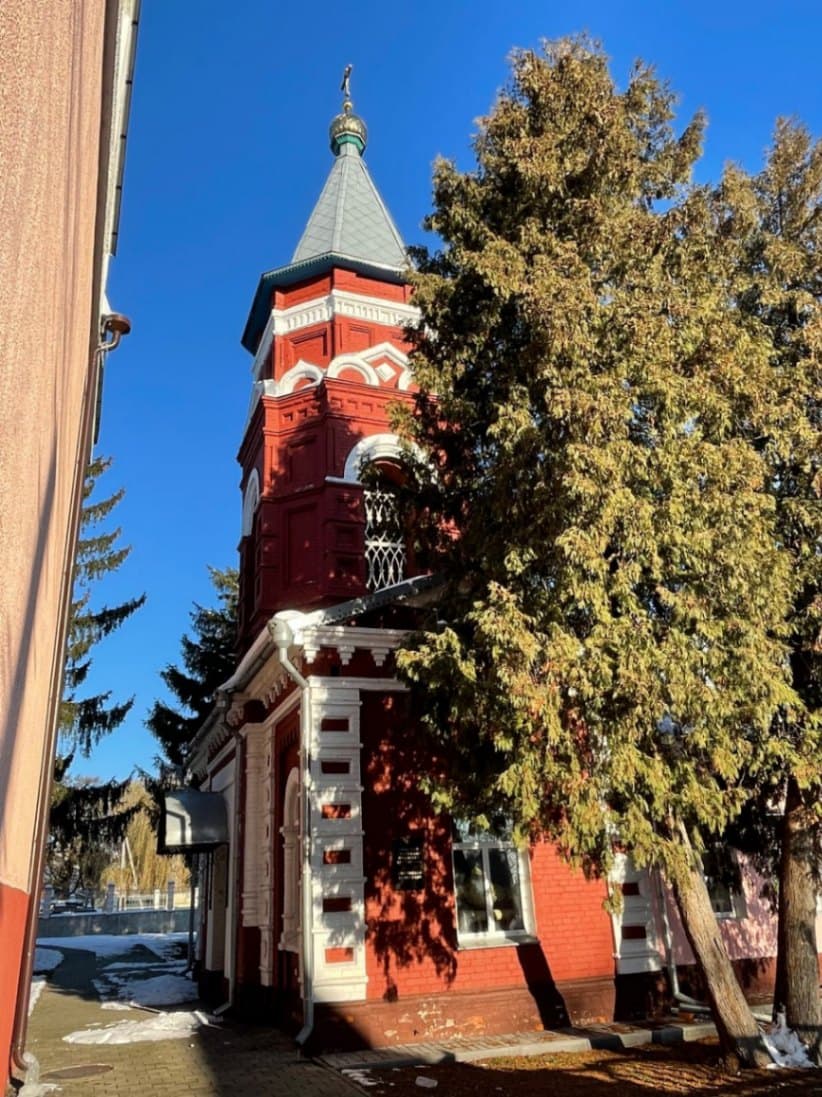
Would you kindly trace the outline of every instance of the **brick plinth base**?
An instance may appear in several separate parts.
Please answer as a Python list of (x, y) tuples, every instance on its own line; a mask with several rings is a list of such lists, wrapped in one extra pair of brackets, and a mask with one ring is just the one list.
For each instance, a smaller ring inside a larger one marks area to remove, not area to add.
[(406, 997), (393, 1001), (316, 1005), (312, 1047), (328, 1050), (350, 1050), (424, 1041), (541, 1030), (571, 1024), (579, 1025), (613, 1019), (614, 985), (611, 979), (589, 979), (547, 986), (533, 993), (523, 988)]

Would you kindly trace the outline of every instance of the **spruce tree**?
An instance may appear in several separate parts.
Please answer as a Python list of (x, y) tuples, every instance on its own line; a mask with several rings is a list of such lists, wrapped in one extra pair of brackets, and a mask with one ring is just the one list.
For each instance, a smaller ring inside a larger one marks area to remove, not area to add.
[(120, 726), (133, 705), (133, 697), (123, 702), (111, 702), (111, 691), (82, 695), (91, 665), (91, 652), (95, 645), (122, 625), (145, 602), (145, 594), (113, 606), (96, 607), (91, 598), (97, 583), (122, 565), (131, 548), (118, 545), (121, 529), (105, 530), (100, 528), (123, 497), (123, 488), (103, 499), (93, 498), (99, 478), (110, 468), (111, 459), (99, 457), (90, 462), (85, 481), (80, 535), (75, 562), (73, 595), (68, 632), (63, 696), (60, 712), (58, 752), (55, 764), (47, 855), (48, 872), (54, 886), (64, 892), (97, 887), (99, 868), (109, 860), (111, 844), (118, 842), (133, 813), (119, 805), (128, 782), (74, 780), (68, 771), (77, 753), (87, 758), (99, 740)]
[(417, 255), (416, 302), (423, 311), (412, 360), (421, 395), (405, 429), (431, 460), (417, 470), (421, 542), (444, 584), (435, 622), (399, 655), (400, 669), (415, 687), (442, 771), (429, 783), (435, 804), (484, 821), (502, 810), (523, 839), (543, 833), (591, 871), (607, 871), (615, 841), (628, 848), (639, 865), (660, 865), (675, 894), (695, 957), (702, 968), (723, 1049), (746, 1064), (763, 1064), (767, 1055), (724, 948), (701, 871), (700, 852), (736, 816), (774, 751), (773, 716), (797, 704), (786, 673), (785, 625), (793, 592), (791, 568), (780, 546), (765, 462), (742, 428), (770, 417), (769, 341), (758, 320), (734, 305), (737, 251), (723, 244), (723, 226), (710, 192), (689, 183), (704, 127), (700, 115), (674, 135), (674, 97), (649, 67), (637, 63), (623, 92), (616, 89), (600, 47), (577, 39), (513, 54), (513, 81), (478, 128), (475, 171), (437, 163), (430, 227), (443, 241), (438, 253)]
[(217, 688), (230, 677), (234, 669), (237, 623), (238, 573), (233, 567), (223, 570), (208, 568), (216, 592), (218, 605), (210, 608), (196, 604), (190, 614), (193, 636), (185, 635), (181, 638), (182, 667), (169, 663), (161, 673), (164, 683), (177, 700), (177, 708), (158, 699), (155, 703), (145, 724), (161, 744), (163, 756), (157, 760), (162, 774), (170, 779), (175, 772), (180, 777), (186, 760), (188, 746), (213, 705)]

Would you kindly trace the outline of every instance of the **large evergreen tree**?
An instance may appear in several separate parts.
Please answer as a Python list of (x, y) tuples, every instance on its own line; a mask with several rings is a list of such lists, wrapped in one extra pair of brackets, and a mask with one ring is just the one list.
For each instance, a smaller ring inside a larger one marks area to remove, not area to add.
[(674, 97), (647, 66), (637, 64), (623, 93), (615, 87), (600, 48), (585, 41), (566, 41), (513, 55), (513, 81), (479, 128), (474, 172), (438, 163), (430, 226), (443, 240), (440, 252), (420, 255), (415, 300), (423, 312), (412, 363), (422, 392), (406, 429), (431, 457), (427, 469), (418, 468), (422, 541), (445, 581), (435, 623), (400, 655), (401, 670), (419, 690), (429, 732), (443, 766), (431, 793), (448, 810), (487, 819), (500, 810), (513, 819), (520, 835), (547, 834), (575, 861), (604, 871), (619, 840), (639, 863), (661, 865), (673, 889), (708, 992), (723, 1048), (748, 1065), (766, 1060), (757, 1028), (736, 981), (710, 903), (698, 859), (704, 842), (734, 819), (766, 764), (783, 749), (771, 733), (775, 714), (798, 704), (786, 675), (785, 624), (793, 592), (791, 568), (780, 546), (763, 454), (750, 444), (750, 424), (763, 433), (775, 415), (769, 386), (770, 342), (759, 320), (734, 305), (738, 251), (723, 244), (723, 225), (710, 192), (689, 185), (703, 130), (698, 116), (676, 137), (672, 130)]
[(48, 870), (52, 883), (63, 892), (96, 886), (100, 866), (108, 861), (111, 844), (118, 841), (128, 824), (132, 812), (121, 808), (121, 797), (128, 782), (74, 780), (68, 771), (77, 753), (87, 758), (97, 742), (122, 724), (134, 701), (112, 702), (110, 692), (84, 694), (94, 646), (122, 625), (145, 602), (145, 594), (113, 606), (95, 606), (92, 596), (97, 584), (123, 564), (131, 548), (119, 545), (121, 529), (100, 529), (125, 494), (122, 489), (100, 500), (93, 497), (100, 477), (109, 469), (112, 460), (98, 456), (90, 463), (85, 481), (80, 536), (77, 549), (67, 645), (63, 698), (60, 711), (58, 754), (55, 764), (47, 855)]
[[(768, 486), (775, 500), (779, 542), (789, 554), (797, 581), (790, 623), (790, 661), (793, 684), (802, 704), (778, 713), (773, 730), (786, 748), (775, 753), (770, 781), (764, 784), (757, 811), (747, 812), (766, 870), (778, 878), (778, 968), (774, 1007), (785, 1007), (788, 1023), (818, 1055), (822, 1016), (820, 1011), (816, 911), (820, 877), (820, 804), (822, 800), (822, 529), (822, 177), (822, 143), (812, 141), (806, 129), (795, 121), (779, 120), (764, 170), (753, 178), (729, 168), (718, 195), (725, 236), (737, 246), (739, 264), (736, 297), (739, 307), (762, 325), (770, 344), (770, 386), (772, 403), (780, 410), (761, 433), (751, 424), (751, 442), (763, 453), (768, 471)], [(774, 815), (774, 804), (785, 802), (781, 817)]]
[(163, 755), (158, 761), (162, 771), (182, 772), (189, 744), (213, 705), (217, 689), (234, 671), (237, 625), (238, 573), (233, 567), (223, 570), (209, 568), (210, 574), (217, 596), (218, 606), (209, 608), (196, 604), (190, 615), (194, 636), (185, 635), (181, 638), (182, 667), (170, 663), (161, 673), (164, 683), (177, 700), (178, 708), (159, 700), (155, 703), (145, 723), (162, 747)]

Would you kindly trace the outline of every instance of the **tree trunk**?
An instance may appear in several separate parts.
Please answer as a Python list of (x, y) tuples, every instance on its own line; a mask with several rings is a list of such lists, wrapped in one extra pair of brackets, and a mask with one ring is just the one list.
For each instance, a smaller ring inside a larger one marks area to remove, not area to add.
[(782, 833), (779, 882), (777, 983), (774, 1008), (785, 1007), (787, 1025), (796, 1031), (813, 1059), (820, 1062), (820, 1035), (822, 1031), (822, 1014), (819, 997), (819, 973), (816, 931), (816, 889), (813, 872), (816, 846), (814, 830), (803, 802), (801, 790), (794, 779), (790, 777), (787, 787)]
[[(702, 873), (694, 864), (687, 873), (673, 882), (673, 889), (685, 932), (706, 984), (708, 999), (723, 1054), (728, 1062), (736, 1059), (742, 1067), (765, 1067), (772, 1061), (764, 1045), (758, 1025), (742, 992), (723, 941)], [(682, 839), (690, 849), (690, 842), (685, 831), (681, 828)]]

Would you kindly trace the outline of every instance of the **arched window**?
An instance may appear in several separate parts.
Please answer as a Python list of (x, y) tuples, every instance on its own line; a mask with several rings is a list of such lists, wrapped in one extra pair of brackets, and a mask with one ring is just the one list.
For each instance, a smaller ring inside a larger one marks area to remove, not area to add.
[(376, 591), (400, 582), (406, 577), (407, 565), (406, 535), (398, 502), (398, 487), (395, 481), (401, 475), (399, 469), (379, 464), (376, 477), (370, 480), (364, 491), (366, 583), (369, 591)]
[(243, 496), (242, 519), (242, 537), (250, 536), (252, 531), (255, 512), (259, 503), (260, 493), (259, 473), (255, 467), (249, 475)]
[(279, 946), (281, 950), (295, 952), (299, 951), (300, 933), (300, 872), (299, 849), (300, 818), (299, 775), (295, 766), (290, 772), (287, 779), (284, 798), (283, 826), (281, 832), (283, 840), (282, 932)]

